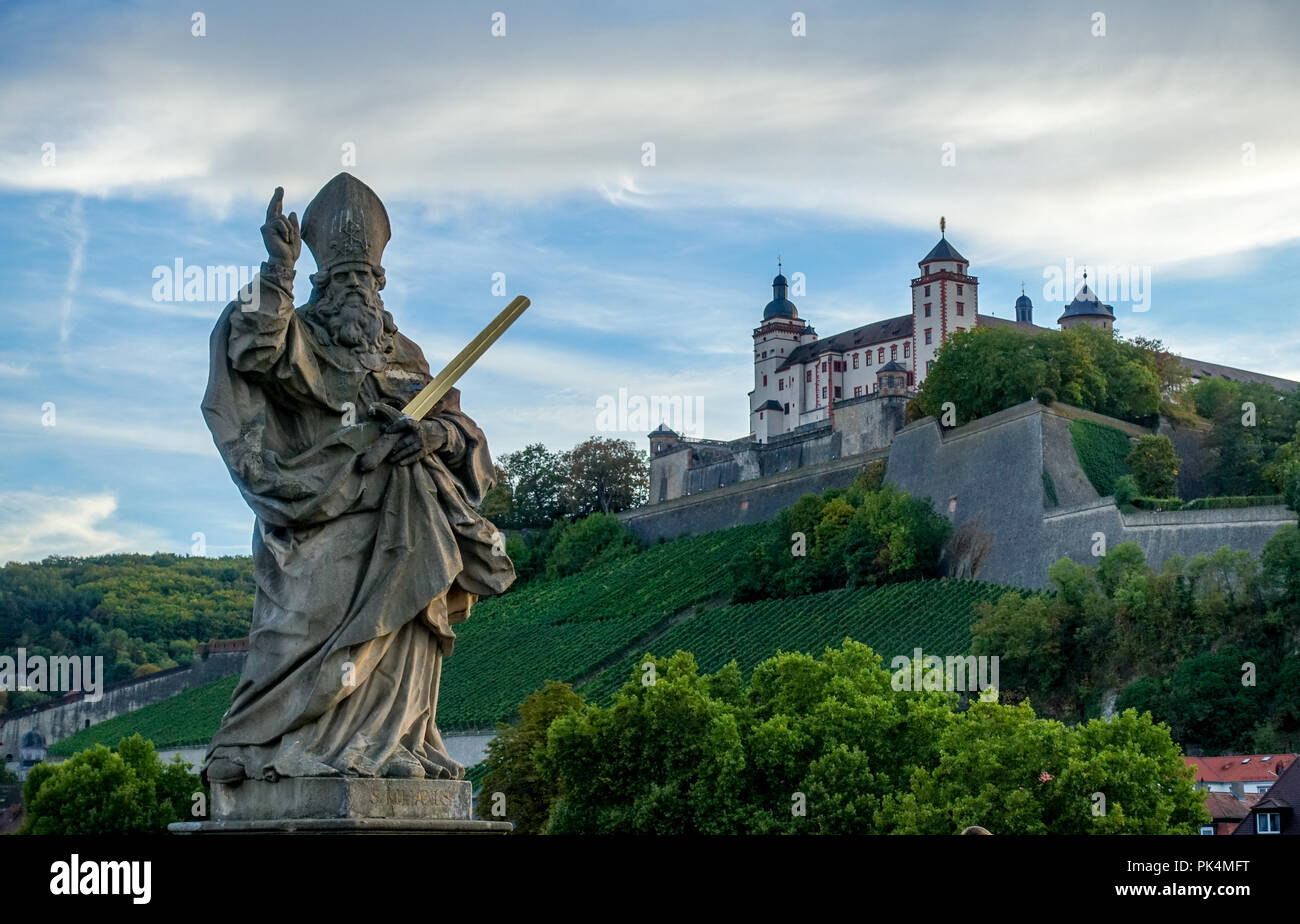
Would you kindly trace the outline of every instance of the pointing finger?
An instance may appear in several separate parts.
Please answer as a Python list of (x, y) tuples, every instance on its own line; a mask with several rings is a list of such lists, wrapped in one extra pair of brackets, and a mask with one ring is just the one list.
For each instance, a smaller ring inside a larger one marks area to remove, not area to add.
[(282, 203), (284, 191), (282, 187), (276, 187), (267, 209), (267, 222), (270, 223), (275, 217), (280, 215), (282, 211)]

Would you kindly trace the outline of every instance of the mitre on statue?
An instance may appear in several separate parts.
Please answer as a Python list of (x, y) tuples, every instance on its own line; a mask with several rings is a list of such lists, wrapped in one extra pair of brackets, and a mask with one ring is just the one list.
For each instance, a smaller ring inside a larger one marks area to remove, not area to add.
[(318, 272), (326, 272), (347, 264), (362, 264), (379, 269), (384, 248), (391, 238), (391, 229), (386, 209), (377, 195), (366, 184), (343, 171), (326, 184), (311, 201), (304, 213), (302, 223), (302, 239), (316, 259)]

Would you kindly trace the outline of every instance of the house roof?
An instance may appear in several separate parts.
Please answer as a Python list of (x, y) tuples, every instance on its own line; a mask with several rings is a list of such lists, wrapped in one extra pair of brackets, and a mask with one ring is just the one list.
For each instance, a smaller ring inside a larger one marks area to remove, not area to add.
[(1268, 791), (1251, 807), (1251, 813), (1239, 823), (1232, 833), (1236, 835), (1253, 835), (1258, 833), (1256, 823), (1252, 818), (1263, 811), (1278, 811), (1281, 817), (1281, 834), (1300, 834), (1300, 805), (1300, 770), (1297, 770), (1297, 762), (1292, 760)]
[(794, 365), (808, 362), (825, 353), (840, 353), (911, 336), (913, 331), (912, 315), (909, 314), (872, 323), (795, 347), (777, 371), (781, 371)]
[(1271, 782), (1276, 780), (1284, 769), (1295, 761), (1298, 754), (1252, 754), (1211, 757), (1184, 757), (1185, 764), (1195, 768), (1197, 782), (1231, 783), (1236, 782)]
[(1230, 792), (1206, 792), (1206, 807), (1213, 820), (1217, 822), (1239, 820), (1249, 816), (1251, 807), (1260, 799), (1261, 794), (1256, 793), (1244, 794), (1243, 798), (1239, 799)]

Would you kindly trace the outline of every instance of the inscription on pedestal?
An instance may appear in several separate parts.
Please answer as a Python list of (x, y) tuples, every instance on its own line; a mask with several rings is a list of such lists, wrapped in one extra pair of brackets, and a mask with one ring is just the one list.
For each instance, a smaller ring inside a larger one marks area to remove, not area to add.
[(286, 778), (273, 783), (250, 780), (234, 787), (217, 784), (213, 785), (212, 820), (341, 819), (408, 819), (467, 820), (471, 818), (472, 786), (468, 781), (363, 779), (357, 778)]

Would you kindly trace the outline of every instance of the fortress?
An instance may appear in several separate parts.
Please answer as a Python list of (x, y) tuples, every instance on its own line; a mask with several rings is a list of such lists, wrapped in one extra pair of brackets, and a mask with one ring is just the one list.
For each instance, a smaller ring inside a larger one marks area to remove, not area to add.
[[(1032, 332), (1050, 329), (1034, 324), (1032, 300), (1023, 293), (1014, 302), (1014, 321), (979, 312), (979, 279), (970, 274), (970, 263), (947, 240), (941, 218), (941, 240), (917, 263), (921, 273), (910, 281), (911, 312), (821, 338), (789, 298), (789, 281), (779, 272), (772, 282), (773, 293), (753, 334), (754, 389), (749, 393), (750, 434), (735, 440), (686, 439), (662, 424), (649, 434), (651, 467), (649, 501), (650, 505), (888, 448), (904, 425), (906, 405), (928, 373), (940, 345), (957, 332), (994, 324)], [(1062, 330), (1085, 324), (1113, 331), (1115, 312), (1088, 286), (1086, 269), (1083, 284), (1055, 322)], [(1268, 384), (1288, 392), (1300, 386), (1290, 380), (1187, 358), (1182, 359), (1193, 381), (1208, 376)]]
[[(1032, 301), (1022, 293), (1014, 302), (1015, 321), (978, 312), (978, 282), (964, 257), (943, 237), (919, 263), (921, 274), (911, 280), (911, 312), (820, 339), (789, 298), (788, 279), (778, 273), (760, 324), (753, 331), (754, 387), (749, 396), (751, 433), (737, 440), (686, 439), (662, 424), (650, 434), (650, 489), (648, 505), (618, 515), (642, 540), (677, 537), (771, 519), (805, 494), (848, 485), (869, 461), (887, 458), (886, 481), (930, 502), (953, 522), (954, 532), (942, 564), (946, 574), (1035, 588), (1045, 586), (1047, 567), (1061, 556), (1092, 564), (1097, 532), (1110, 544), (1137, 541), (1155, 568), (1173, 553), (1190, 557), (1225, 545), (1257, 553), (1280, 526), (1296, 522), (1296, 514), (1280, 506), (1124, 514), (1110, 497), (1100, 497), (1081, 469), (1067, 428), (1071, 419), (1090, 419), (1136, 436), (1148, 431), (1126, 422), (1056, 403), (1046, 408), (1033, 400), (951, 430), (932, 418), (906, 423), (906, 406), (932, 365), (938, 347), (955, 332), (979, 326), (1010, 325), (1028, 332), (1050, 330), (1034, 324)], [(1085, 324), (1113, 331), (1115, 314), (1089, 287), (1086, 281), (1055, 322), (1061, 330)], [(1158, 431), (1170, 436), (1185, 464), (1179, 487), (1189, 492), (1204, 465), (1201, 430), (1175, 429), (1163, 420)], [(1183, 357), (1192, 381), (1214, 376), (1295, 391), (1296, 381)]]

